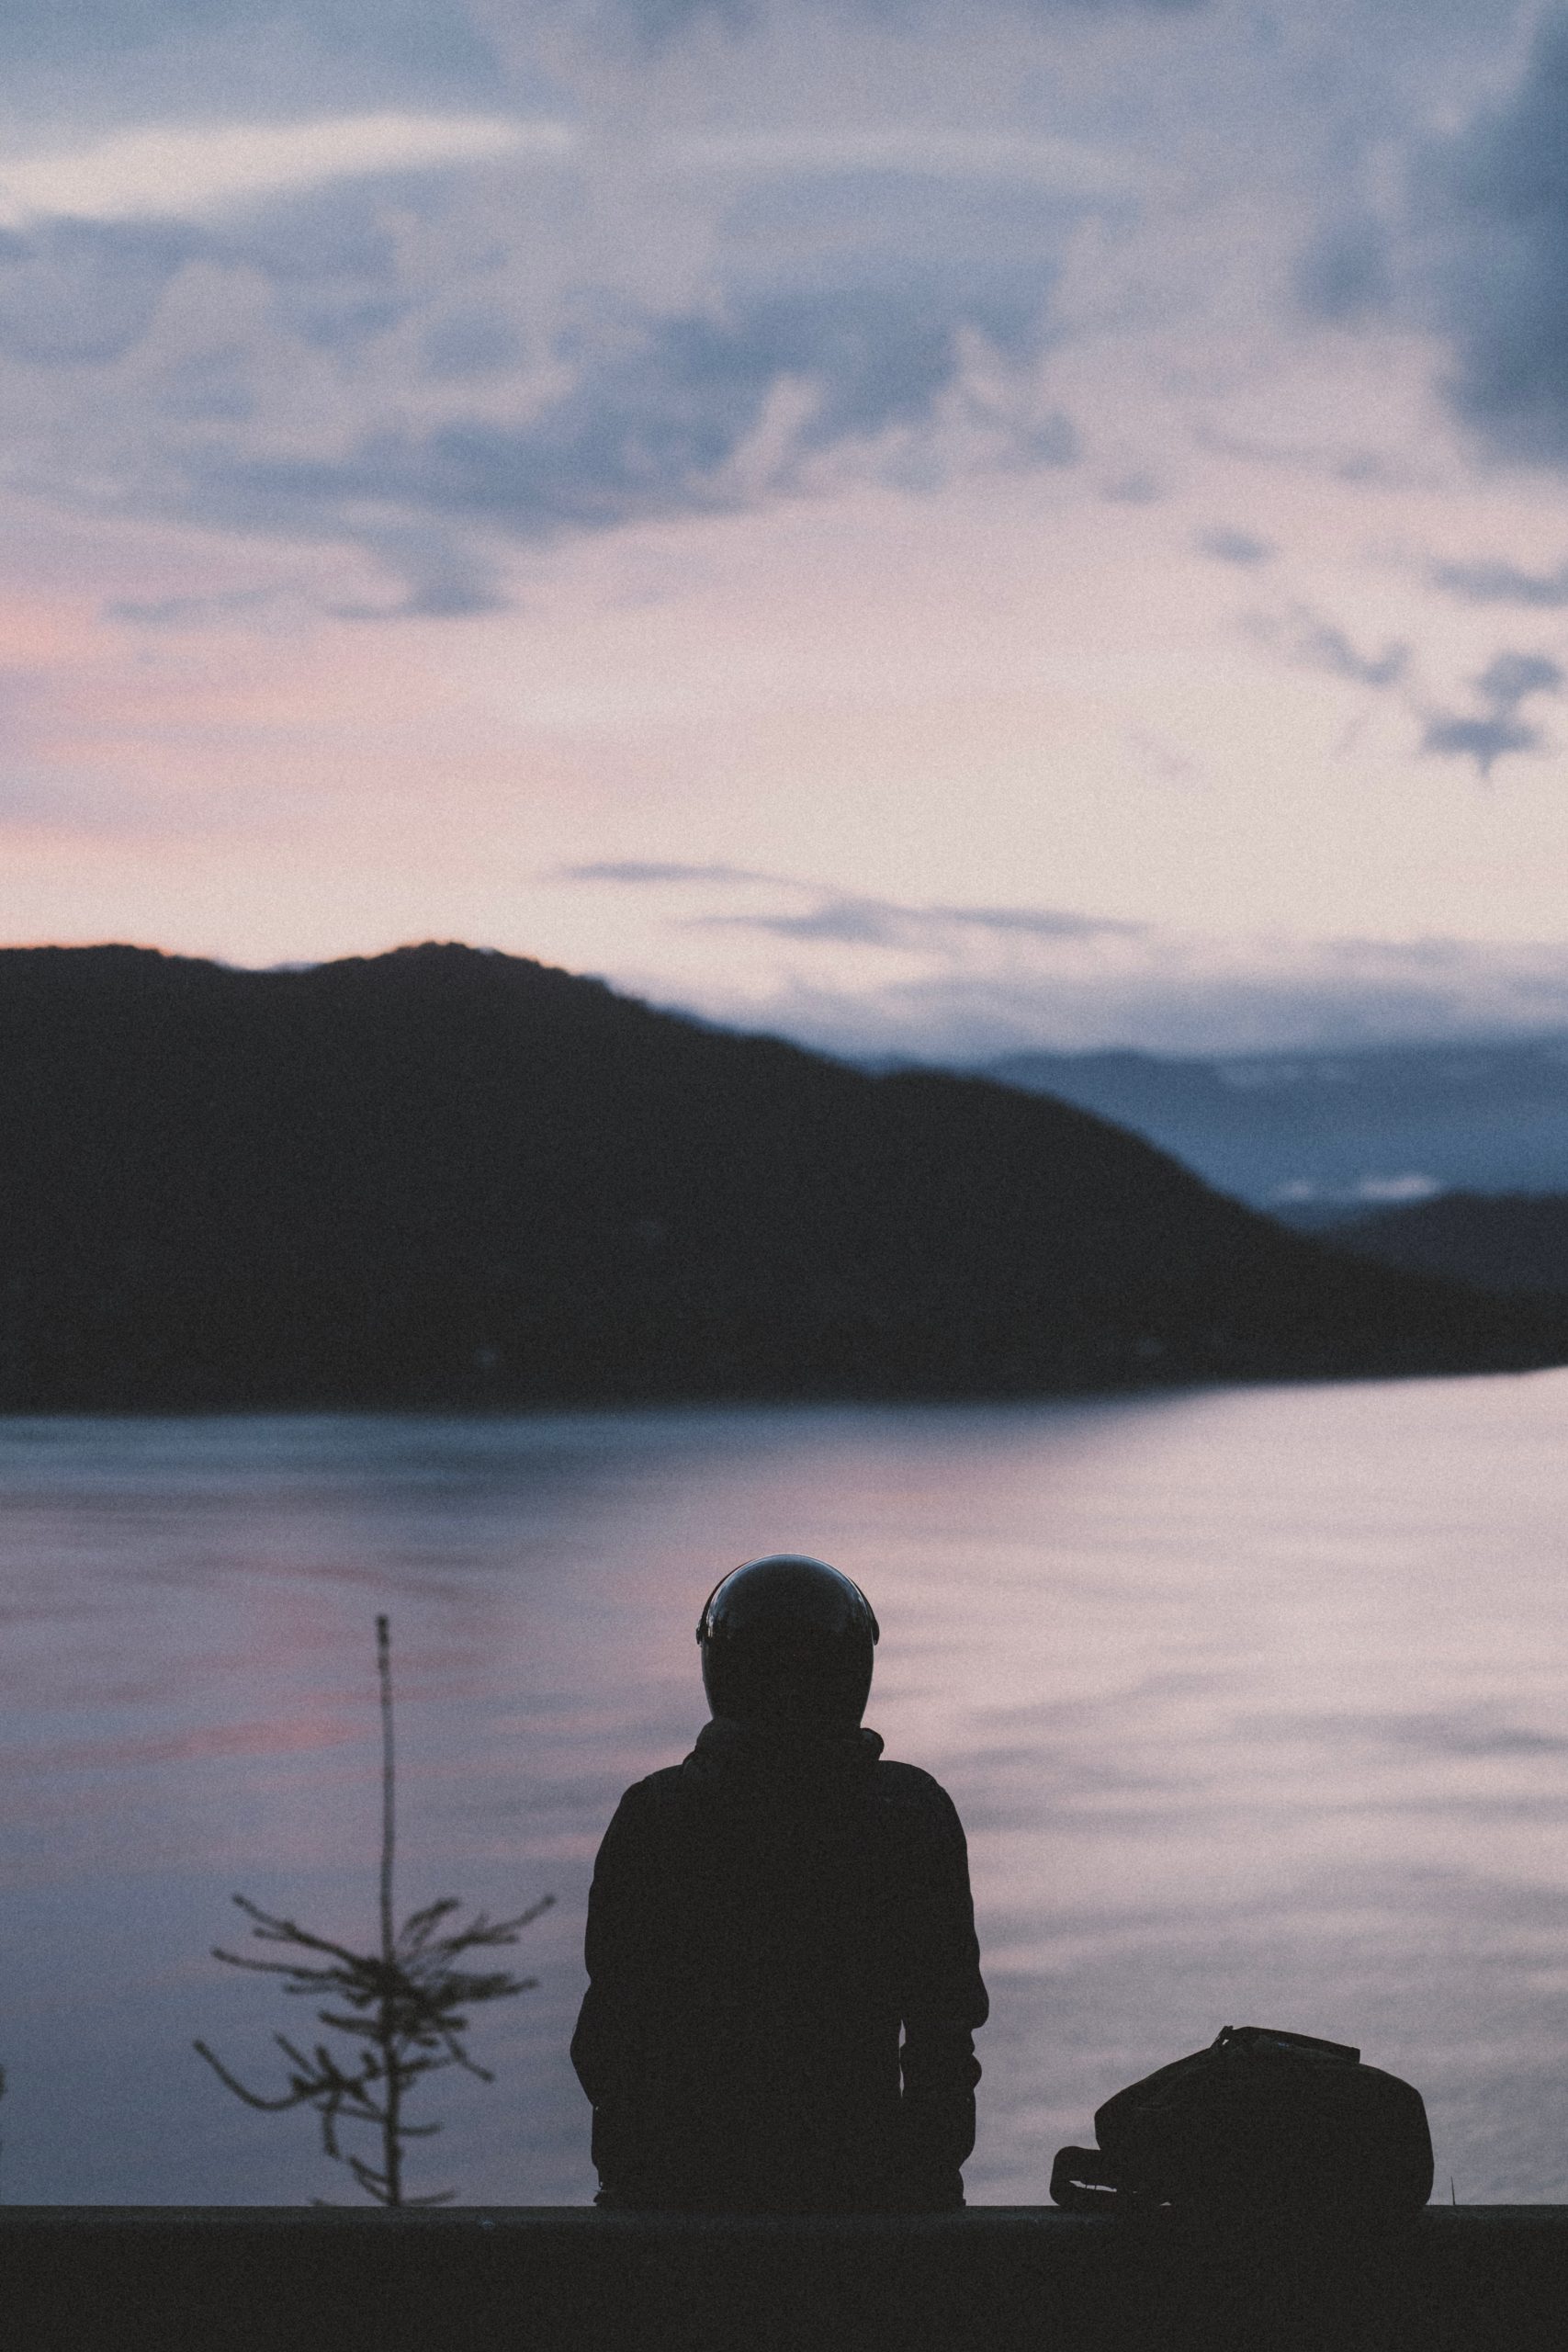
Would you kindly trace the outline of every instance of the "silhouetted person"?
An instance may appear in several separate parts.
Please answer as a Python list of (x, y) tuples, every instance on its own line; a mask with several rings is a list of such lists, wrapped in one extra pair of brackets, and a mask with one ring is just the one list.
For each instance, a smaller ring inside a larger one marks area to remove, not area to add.
[(591, 1981), (572, 2044), (573, 2064), (594, 2109), (592, 2149), (604, 2206), (708, 2211), (799, 2211), (938, 2210), (963, 2204), (962, 2169), (975, 2133), (973, 2031), (987, 2018), (962, 1827), (945, 1791), (919, 1769), (881, 1760), (881, 1737), (859, 1725), (870, 1688), (877, 1622), (859, 1588), (823, 1562), (780, 1555), (738, 1567), (710, 1595), (697, 1629), (712, 1718), (682, 1765), (657, 1772), (626, 1791), (600, 1847), (589, 1905), (585, 1958)]

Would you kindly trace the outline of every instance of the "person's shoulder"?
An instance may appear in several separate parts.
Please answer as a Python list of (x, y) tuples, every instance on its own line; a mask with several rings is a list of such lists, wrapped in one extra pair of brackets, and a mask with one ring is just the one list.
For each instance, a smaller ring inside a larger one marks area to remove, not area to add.
[(871, 1792), (878, 1804), (890, 1809), (918, 1815), (929, 1819), (957, 1819), (952, 1798), (934, 1776), (919, 1767), (882, 1757), (873, 1768), (870, 1776)]
[(660, 1769), (628, 1786), (620, 1799), (618, 1812), (632, 1818), (646, 1817), (667, 1810), (682, 1794), (686, 1771), (682, 1763)]

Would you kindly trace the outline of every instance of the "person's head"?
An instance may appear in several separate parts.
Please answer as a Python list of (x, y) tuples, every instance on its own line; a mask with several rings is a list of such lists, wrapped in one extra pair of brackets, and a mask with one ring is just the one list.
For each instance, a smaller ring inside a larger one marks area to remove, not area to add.
[(705, 1606), (697, 1628), (705, 1688), (712, 1714), (746, 1722), (828, 1728), (857, 1725), (867, 1702), (879, 1629), (870, 1604), (854, 1582), (824, 1562), (801, 1555), (775, 1555), (748, 1562), (720, 1579)]

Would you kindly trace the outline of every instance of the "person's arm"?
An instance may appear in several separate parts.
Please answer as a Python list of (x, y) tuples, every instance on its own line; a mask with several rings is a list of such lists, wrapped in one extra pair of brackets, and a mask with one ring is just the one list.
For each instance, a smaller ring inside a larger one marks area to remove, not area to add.
[(964, 1832), (950, 1798), (932, 1782), (933, 1806), (920, 1860), (920, 1883), (915, 1900), (902, 2051), (902, 2182), (911, 2203), (930, 2209), (963, 2204), (962, 2165), (973, 2149), (976, 2125), (975, 2087), (982, 2072), (974, 2053), (973, 2036), (988, 2014), (988, 2000), (980, 1972)]

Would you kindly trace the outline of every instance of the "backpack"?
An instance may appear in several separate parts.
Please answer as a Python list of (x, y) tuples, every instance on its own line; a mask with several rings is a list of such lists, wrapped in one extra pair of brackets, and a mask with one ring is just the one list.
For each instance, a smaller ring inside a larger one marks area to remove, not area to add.
[(1214, 2219), (1349, 2221), (1387, 2226), (1414, 2216), (1428, 2199), (1433, 2182), (1433, 2153), (1423, 2099), (1408, 2083), (1361, 2063), (1358, 2048), (1267, 2028), (1226, 2026), (1210, 2047), (1172, 2063), (1113, 2096), (1095, 2113), (1097, 2149), (1063, 2148), (1052, 2169), (1051, 2199), (1072, 2211), (1134, 2211), (1167, 2206)]

